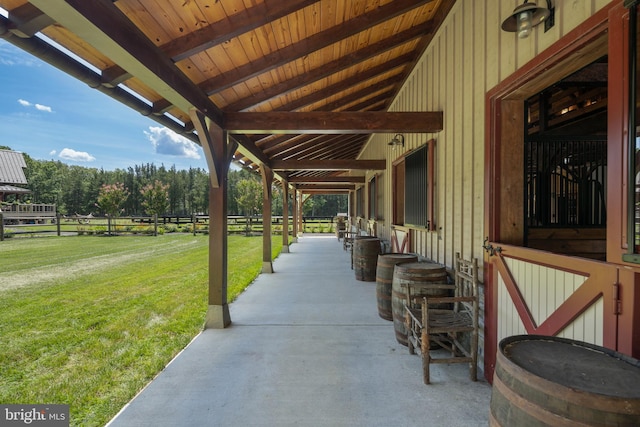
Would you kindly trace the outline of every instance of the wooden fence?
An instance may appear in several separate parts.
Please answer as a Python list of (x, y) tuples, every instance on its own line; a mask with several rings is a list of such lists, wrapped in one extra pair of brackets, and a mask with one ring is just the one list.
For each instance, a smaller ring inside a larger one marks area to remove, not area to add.
[[(153, 217), (145, 216), (132, 216), (112, 218), (78, 215), (41, 218), (27, 217), (23, 218), (14, 216), (7, 218), (0, 211), (0, 242), (8, 237), (42, 236), (51, 235), (98, 235), (147, 234), (154, 235), (174, 232), (193, 233), (208, 233), (209, 219), (208, 215), (199, 215), (183, 216), (176, 215), (158, 216), (157, 227)], [(240, 216), (228, 216), (228, 230), (230, 234), (251, 233), (262, 233), (263, 225), (261, 216), (248, 217)], [(314, 233), (318, 232), (332, 233), (335, 229), (332, 217), (303, 217), (303, 231)], [(272, 216), (272, 234), (282, 234), (283, 216)], [(289, 217), (289, 232), (292, 231), (292, 217)]]

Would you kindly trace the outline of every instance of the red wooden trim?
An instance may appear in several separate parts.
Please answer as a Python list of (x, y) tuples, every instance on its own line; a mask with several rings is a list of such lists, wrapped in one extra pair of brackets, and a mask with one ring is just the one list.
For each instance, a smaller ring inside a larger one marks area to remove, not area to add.
[(497, 296), (498, 284), (497, 269), (494, 262), (484, 262), (484, 269), (485, 297), (485, 325), (484, 332), (485, 340), (484, 373), (485, 379), (491, 383), (493, 382), (493, 375), (496, 363), (497, 337)]
[[(515, 90), (524, 85), (533, 78), (542, 74), (575, 52), (586, 47), (609, 29), (609, 13), (619, 2), (612, 1), (581, 24), (530, 61), (511, 75), (506, 78), (487, 93), (487, 98), (497, 100), (505, 97)], [(620, 0), (619, 5), (623, 4)]]
[(489, 242), (490, 245), (501, 248), (501, 255), (520, 260), (534, 263), (538, 265), (550, 267), (571, 273), (587, 275), (586, 273), (593, 274), (600, 270), (608, 270), (612, 268), (612, 265), (604, 262), (582, 258), (578, 258), (554, 253), (542, 250), (510, 245), (493, 242)]
[(392, 252), (399, 252), (399, 248), (397, 235), (397, 231), (394, 229), (392, 229), (391, 232), (391, 238)]
[(507, 290), (522, 322), (528, 334), (532, 334), (536, 331), (537, 326), (520, 290), (507, 265), (502, 254), (496, 258), (496, 263), (498, 271), (504, 282)]
[[(585, 311), (602, 296), (603, 300), (603, 345), (608, 348), (616, 349), (617, 324), (617, 317), (611, 308), (615, 302), (612, 293), (613, 285), (618, 282), (618, 267), (610, 264), (582, 259), (567, 257), (536, 250), (504, 245), (500, 256), (495, 258), (499, 273), (503, 280), (527, 333), (552, 336), (558, 334)], [(506, 257), (521, 260), (539, 265), (573, 273), (590, 277), (546, 319), (537, 327), (520, 291), (503, 258)], [(571, 268), (567, 268), (564, 257), (574, 264)], [(556, 262), (550, 261), (552, 257)]]
[(428, 217), (428, 230), (433, 232), (436, 228), (435, 219), (434, 198), (435, 176), (434, 172), (435, 166), (435, 140), (433, 138), (427, 142), (427, 182)]
[[(609, 12), (618, 2), (613, 1), (565, 36), (486, 93), (485, 102), (485, 234), (491, 241), (499, 241), (500, 207), (499, 189), (500, 161), (495, 155), (500, 152), (501, 115), (500, 104), (502, 99), (523, 85), (532, 78), (543, 73), (578, 50), (587, 46), (609, 29)], [(484, 280), (486, 288), (485, 311), (485, 377), (491, 383), (496, 362), (497, 340), (497, 270), (493, 262), (489, 259), (485, 264)]]
[(636, 272), (625, 268), (619, 270), (619, 283), (621, 283), (620, 297), (622, 301), (622, 312), (618, 319), (618, 351), (636, 358), (640, 358), (640, 275)]
[[(610, 293), (605, 291), (607, 283), (600, 281), (598, 276), (588, 279), (566, 300), (536, 329), (535, 333), (539, 335), (549, 335), (553, 336), (559, 333), (574, 320), (578, 317), (602, 296), (604, 298), (603, 317), (606, 317), (612, 313), (608, 312), (610, 305), (607, 300), (610, 300)], [(610, 287), (613, 283), (608, 284)], [(605, 331), (604, 335), (607, 335)]]
[(628, 140), (628, 76), (629, 72), (628, 59), (628, 10), (620, 3), (617, 7), (612, 9), (610, 15), (608, 77), (608, 123), (607, 162), (608, 166), (607, 181), (608, 188), (621, 190), (607, 192), (607, 216), (609, 220), (607, 226), (607, 260), (611, 262), (622, 263), (622, 255), (627, 252), (627, 206)]

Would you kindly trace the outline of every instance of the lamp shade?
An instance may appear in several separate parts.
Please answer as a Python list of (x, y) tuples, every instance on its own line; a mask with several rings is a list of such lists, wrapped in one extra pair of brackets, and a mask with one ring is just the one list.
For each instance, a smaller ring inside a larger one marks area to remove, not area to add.
[(550, 13), (546, 7), (539, 6), (535, 3), (531, 2), (526, 2), (521, 5), (517, 6), (509, 17), (504, 20), (501, 26), (502, 30), (509, 32), (517, 32), (521, 30), (518, 21), (518, 16), (523, 13), (530, 12), (531, 14), (531, 27), (538, 25), (548, 18)]

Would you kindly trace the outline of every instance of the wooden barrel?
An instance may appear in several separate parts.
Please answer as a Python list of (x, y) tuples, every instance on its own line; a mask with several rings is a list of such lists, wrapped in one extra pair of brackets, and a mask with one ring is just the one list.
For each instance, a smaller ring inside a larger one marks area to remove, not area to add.
[(582, 342), (562, 338), (532, 335), (521, 335), (505, 338), (500, 342), (493, 382), (489, 425), (494, 426), (567, 426), (571, 425), (598, 426), (640, 426), (640, 361), (605, 348)]
[(394, 325), (395, 335), (398, 342), (403, 345), (408, 345), (407, 332), (405, 324), (404, 302), (406, 299), (406, 289), (402, 285), (410, 285), (412, 289), (412, 295), (433, 296), (448, 296), (447, 290), (433, 289), (433, 284), (447, 284), (447, 275), (445, 267), (439, 264), (431, 262), (413, 262), (411, 263), (403, 263), (395, 265), (392, 283), (392, 317)]
[(355, 278), (360, 281), (367, 281), (372, 282), (376, 280), (376, 272), (377, 258), (381, 251), (381, 243), (380, 238), (368, 236), (355, 236), (353, 244), (353, 266), (355, 273)]
[(393, 321), (391, 304), (392, 282), (395, 265), (404, 262), (417, 262), (418, 258), (416, 254), (398, 253), (379, 254), (377, 261), (376, 276), (376, 293), (378, 313), (382, 319)]

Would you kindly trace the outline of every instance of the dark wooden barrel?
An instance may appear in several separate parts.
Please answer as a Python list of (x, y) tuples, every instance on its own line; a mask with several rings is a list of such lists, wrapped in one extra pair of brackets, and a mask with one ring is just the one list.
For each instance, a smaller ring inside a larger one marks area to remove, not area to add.
[(395, 335), (398, 342), (403, 345), (408, 345), (407, 332), (405, 324), (404, 302), (406, 299), (406, 289), (401, 285), (410, 285), (412, 288), (412, 295), (435, 296), (448, 296), (447, 290), (433, 289), (433, 284), (447, 284), (447, 275), (445, 267), (439, 264), (431, 262), (413, 262), (411, 263), (403, 263), (395, 265), (392, 283), (392, 317), (394, 325)]
[(378, 313), (382, 319), (393, 321), (391, 302), (392, 284), (394, 269), (395, 265), (404, 262), (417, 262), (418, 258), (416, 254), (398, 253), (388, 253), (378, 255), (376, 274), (376, 293)]
[(490, 426), (565, 426), (574, 425), (597, 426), (640, 426), (640, 361), (605, 348), (582, 342), (562, 338), (532, 335), (519, 335), (503, 339), (500, 343), (496, 362), (490, 407)]
[(355, 278), (360, 281), (365, 281), (372, 282), (376, 280), (376, 272), (377, 258), (381, 251), (381, 242), (379, 238), (370, 236), (355, 236), (353, 244), (353, 266), (355, 273)]

